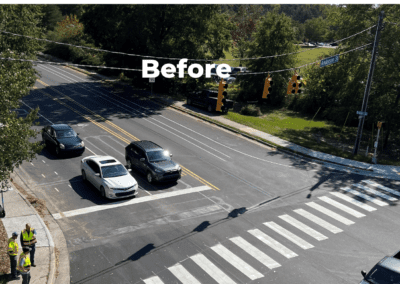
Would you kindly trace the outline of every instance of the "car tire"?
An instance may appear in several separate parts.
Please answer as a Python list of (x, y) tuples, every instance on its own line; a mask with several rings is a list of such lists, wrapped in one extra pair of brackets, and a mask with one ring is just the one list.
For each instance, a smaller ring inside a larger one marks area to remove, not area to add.
[(82, 170), (82, 178), (84, 182), (87, 182), (86, 174), (84, 170)]
[(126, 160), (127, 166), (128, 169), (132, 169), (132, 163), (130, 159), (128, 159)]
[(211, 103), (210, 106), (209, 104), (207, 108), (208, 112), (212, 112), (213, 110)]
[(103, 186), (101, 186), (100, 189), (100, 193), (103, 198), (106, 198), (105, 190)]
[(147, 180), (151, 185), (154, 181), (154, 179), (152, 174), (149, 170), (146, 175)]
[(192, 105), (192, 101), (189, 97), (187, 100), (187, 104), (190, 105)]

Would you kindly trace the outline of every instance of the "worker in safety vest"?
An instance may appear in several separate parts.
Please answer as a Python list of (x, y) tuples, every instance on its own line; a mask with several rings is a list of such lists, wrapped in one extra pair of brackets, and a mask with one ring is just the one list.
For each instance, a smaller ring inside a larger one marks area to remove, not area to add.
[(18, 263), (18, 268), (17, 268), (21, 274), (23, 279), (22, 284), (29, 284), (31, 278), (30, 271), (31, 264), (30, 260), (29, 253), (31, 249), (28, 247), (24, 247), (23, 249), (23, 253), (20, 255)]
[(21, 231), (20, 239), (21, 245), (24, 249), (24, 247), (28, 247), (31, 249), (30, 252), (30, 257), (31, 265), (32, 267), (36, 267), (34, 259), (35, 251), (35, 245), (37, 241), (36, 238), (36, 233), (35, 229), (31, 227), (29, 223), (27, 223), (25, 229)]
[(18, 233), (13, 231), (12, 236), (8, 241), (8, 253), (10, 258), (11, 276), (11, 280), (18, 280), (20, 279), (17, 274), (17, 265), (18, 249), (19, 247), (17, 241)]

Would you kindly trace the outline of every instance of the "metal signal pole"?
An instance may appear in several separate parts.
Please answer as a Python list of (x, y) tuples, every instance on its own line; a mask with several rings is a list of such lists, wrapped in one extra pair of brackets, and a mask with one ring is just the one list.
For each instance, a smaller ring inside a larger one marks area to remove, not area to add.
[(362, 107), (361, 112), (357, 112), (359, 115), (359, 122), (357, 134), (355, 143), (353, 151), (353, 155), (356, 155), (358, 151), (360, 142), (362, 136), (362, 132), (365, 119), (367, 107), (368, 100), (371, 86), (372, 79), (376, 61), (376, 56), (378, 48), (378, 44), (384, 16), (384, 11), (381, 11), (378, 22), (377, 27), (373, 48), (371, 61), (370, 68), (366, 85), (364, 95)]

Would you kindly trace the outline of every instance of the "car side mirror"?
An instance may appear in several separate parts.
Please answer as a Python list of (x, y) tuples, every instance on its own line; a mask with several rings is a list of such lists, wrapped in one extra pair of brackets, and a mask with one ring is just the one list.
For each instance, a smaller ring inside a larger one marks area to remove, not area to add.
[(140, 158), (140, 161), (143, 162), (145, 161), (145, 158)]
[(75, 133), (78, 135), (80, 135), (80, 133)]
[(100, 177), (100, 173), (95, 173), (95, 176)]
[(362, 270), (361, 273), (364, 278), (365, 278), (367, 273), (366, 272), (365, 270)]
[(173, 157), (172, 153), (171, 155), (170, 153), (170, 157)]

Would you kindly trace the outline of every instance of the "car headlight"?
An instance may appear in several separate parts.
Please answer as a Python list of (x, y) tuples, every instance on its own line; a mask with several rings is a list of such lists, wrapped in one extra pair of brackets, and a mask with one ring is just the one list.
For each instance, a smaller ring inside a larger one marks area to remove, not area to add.
[(180, 173), (182, 169), (180, 166), (179, 167), (178, 165), (177, 169)]
[(84, 147), (84, 141), (82, 141), (80, 145), (82, 147)]
[(163, 171), (163, 170), (155, 168), (155, 172), (158, 173), (162, 173)]
[(60, 149), (65, 149), (65, 148), (64, 144), (60, 143), (59, 145)]

